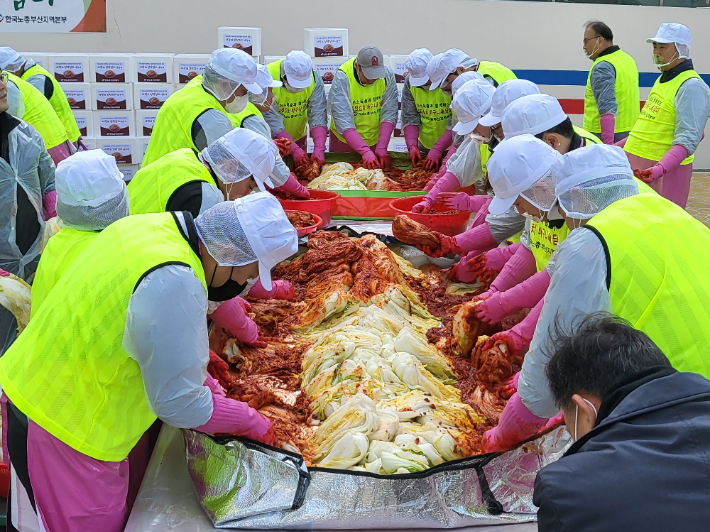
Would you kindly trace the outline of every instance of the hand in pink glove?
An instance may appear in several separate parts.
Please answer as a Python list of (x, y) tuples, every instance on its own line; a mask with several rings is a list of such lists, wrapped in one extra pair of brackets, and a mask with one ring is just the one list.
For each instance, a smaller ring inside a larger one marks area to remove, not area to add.
[(520, 371), (511, 376), (506, 383), (502, 388), (503, 392), (507, 395), (508, 398), (512, 397), (516, 393), (517, 393), (519, 377), (520, 377)]
[(309, 164), (309, 158), (307, 152), (302, 149), (294, 142), (291, 148), (291, 155), (293, 156), (295, 165), (298, 166), (304, 166)]
[(509, 347), (513, 356), (517, 355), (523, 348), (529, 346), (534, 334), (537, 323), (544, 303), (544, 299), (537, 303), (534, 307), (522, 321), (509, 330), (494, 334), (483, 345), (481, 351), (485, 351), (493, 347), (497, 341), (504, 341)]
[(376, 155), (370, 150), (362, 154), (363, 166), (367, 169), (372, 170), (380, 168), (380, 163)]
[(254, 321), (249, 318), (246, 314), (245, 306), (241, 303), (241, 298), (237, 297), (223, 303), (209, 315), (213, 322), (217, 325), (223, 328), (232, 335), (247, 344), (255, 344), (258, 340), (258, 328)]
[(469, 269), (474, 278), (481, 276), (488, 272), (500, 272), (503, 268), (508, 260), (515, 254), (515, 251), (523, 244), (517, 243), (503, 248), (498, 247), (488, 251), (473, 263), (469, 263)]
[(434, 187), (437, 182), (446, 172), (446, 166), (444, 165), (443, 164), (439, 173), (433, 175), (427, 183), (423, 189), (423, 190), (428, 191), (429, 191)]
[(408, 150), (410, 156), (412, 167), (417, 167), (420, 163), (421, 165), (422, 158), (418, 146), (413, 146)]
[(635, 177), (647, 183), (651, 183), (664, 175), (664, 168), (659, 164), (657, 164), (648, 169), (642, 170), (635, 169), (633, 172)]
[(271, 421), (243, 402), (232, 399), (213, 393), (212, 397), (213, 407), (212, 417), (205, 424), (194, 428), (194, 430), (215, 434), (233, 434), (264, 442), (273, 446), (274, 441)]
[(44, 195), (43, 200), (43, 215), (44, 221), (46, 221), (53, 217), (57, 216), (56, 207), (57, 194), (56, 190), (53, 190)]
[(502, 296), (505, 292), (495, 292), (478, 306), (475, 311), (478, 318), (485, 323), (495, 324), (499, 322), (513, 310), (506, 306), (506, 300)]
[(457, 244), (455, 238), (435, 231), (433, 233), (439, 238), (440, 244), (438, 248), (434, 249), (427, 246), (417, 245), (417, 248), (431, 257), (441, 257), (453, 254), (460, 254), (461, 250)]
[(604, 144), (609, 145), (614, 145), (615, 121), (615, 116), (611, 113), (608, 113), (601, 115), (600, 119), (601, 135), (601, 139)]
[(412, 208), (412, 213), (422, 213), (424, 214), (430, 212), (431, 208), (432, 208), (436, 201), (436, 196), (433, 197), (429, 195), (423, 197), (422, 201), (416, 204)]
[(438, 149), (432, 148), (427, 155), (422, 165), (423, 168), (428, 171), (433, 171), (438, 168), (441, 161), (442, 153)]
[(248, 294), (251, 297), (262, 299), (271, 299), (290, 300), (294, 298), (295, 294), (294, 287), (290, 282), (283, 280), (272, 280), (272, 290), (266, 290), (259, 279), (251, 288)]
[(479, 211), (490, 199), (485, 195), (478, 195), (472, 196), (464, 192), (442, 192), (439, 196), (444, 204), (451, 209), (455, 209), (464, 211), (475, 212)]
[(391, 168), (391, 159), (389, 155), (386, 150), (384, 152), (376, 153), (376, 156), (379, 167), (383, 169), (383, 170), (387, 170)]
[(482, 250), (474, 250), (461, 257), (463, 258), (451, 268), (448, 274), (448, 279), (452, 281), (457, 281), (465, 283), (472, 283), (476, 280), (471, 274), (468, 267), (469, 262), (476, 260), (476, 258), (486, 251)]
[(208, 387), (211, 391), (213, 395), (217, 395), (219, 396), (226, 397), (225, 391), (218, 381), (208, 373), (207, 374), (206, 379), (204, 385)]
[(314, 144), (314, 148), (313, 152), (312, 157), (318, 160), (321, 167), (325, 162), (325, 146), (328, 133), (326, 128), (323, 126), (318, 126), (312, 129), (311, 134)]
[(285, 184), (276, 188), (275, 191), (287, 193), (295, 196), (302, 199), (310, 199), (310, 193), (307, 188), (300, 184), (294, 174), (291, 173)]
[(395, 124), (387, 121), (380, 122), (380, 124), (377, 144), (374, 151), (381, 169), (387, 169), (391, 168), (391, 162), (390, 157), (387, 151), (388, 146)]
[(521, 402), (519, 395), (515, 393), (508, 402), (499, 420), (498, 426), (486, 432), (482, 440), (482, 448), (485, 453), (507, 450), (524, 441), (538, 432), (548, 421), (535, 415)]

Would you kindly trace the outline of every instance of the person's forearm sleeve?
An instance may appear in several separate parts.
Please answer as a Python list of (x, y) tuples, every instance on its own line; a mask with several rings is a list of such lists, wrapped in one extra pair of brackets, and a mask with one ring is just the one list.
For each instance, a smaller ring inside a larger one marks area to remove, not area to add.
[[(502, 292), (506, 291), (517, 285), (535, 274), (536, 270), (536, 265), (533, 253), (522, 244), (516, 251), (514, 255), (507, 261), (504, 267), (491, 285), (491, 287)], [(529, 308), (525, 306), (521, 308)]]
[(546, 269), (543, 269), (511, 288), (504, 290), (501, 296), (503, 299), (502, 305), (508, 308), (512, 311), (525, 308), (533, 308), (543, 299), (550, 283), (550, 277)]
[(274, 100), (270, 109), (263, 113), (264, 120), (266, 121), (270, 129), (272, 138), (277, 138), (279, 134), (285, 130), (284, 122), (283, 117), (278, 110), (278, 105), (274, 98)]
[(402, 93), (401, 111), (402, 122), (402, 126), (405, 130), (411, 126), (417, 126), (417, 130), (421, 123), (421, 119), (411, 92), (411, 86), (409, 83), (408, 79), (405, 79), (405, 84)]
[(393, 73), (389, 67), (385, 67), (387, 72), (385, 80), (386, 82), (386, 87), (382, 99), (382, 106), (380, 110), (380, 122), (390, 122), (393, 126), (397, 124), (398, 112), (399, 108), (398, 93), (395, 77)]
[(355, 129), (354, 115), (353, 113), (349, 87), (349, 81), (346, 74), (342, 71), (338, 71), (335, 76), (328, 97), (328, 105), (336, 132), (342, 136), (345, 131), (349, 129)]
[(199, 126), (199, 133), (193, 141), (200, 152), (213, 142), (232, 130), (233, 126), (228, 116), (222, 112), (214, 109), (209, 109), (199, 116), (196, 120)]
[(691, 78), (682, 84), (675, 96), (676, 120), (673, 144), (684, 146), (690, 155), (694, 154), (701, 140), (710, 112), (710, 89), (701, 79)]
[(408, 150), (412, 150), (418, 148), (419, 126), (417, 125), (409, 125), (404, 127), (403, 131), (405, 140)]
[(618, 112), (618, 107), (615, 92), (615, 84), (616, 74), (614, 66), (610, 63), (606, 61), (602, 61), (593, 67), (590, 77), (590, 84), (597, 107), (599, 115), (610, 114), (616, 116)]
[(201, 214), (212, 207), (224, 201), (225, 201), (224, 194), (216, 186), (206, 182), (201, 182), (201, 189), (202, 195), (199, 214)]
[(312, 131), (316, 128), (320, 127), (327, 128), (327, 106), (324, 85), (321, 77), (318, 73), (314, 73), (315, 81), (314, 89), (310, 96), (308, 104), (307, 117), (309, 127)]

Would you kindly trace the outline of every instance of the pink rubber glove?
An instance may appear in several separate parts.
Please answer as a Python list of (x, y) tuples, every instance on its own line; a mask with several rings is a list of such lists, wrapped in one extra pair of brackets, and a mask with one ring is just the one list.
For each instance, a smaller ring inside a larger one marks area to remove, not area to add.
[(431, 148), (423, 164), (423, 168), (426, 170), (431, 171), (439, 167), (439, 165), (443, 153), (452, 143), (452, 130), (447, 130)]
[(446, 156), (444, 158), (442, 162), (442, 165), (447, 163), (448, 161), (453, 155), (457, 151), (453, 144), (452, 144), (449, 149)]
[(614, 145), (614, 139), (615, 119), (614, 115), (610, 113), (605, 114), (601, 115), (600, 119), (601, 131), (601, 139), (604, 144), (609, 145)]
[(299, 198), (304, 199), (310, 199), (310, 194), (307, 188), (299, 183), (295, 176), (291, 173), (285, 184), (281, 186), (276, 188), (275, 190), (293, 195)]
[(265, 290), (259, 278), (256, 283), (253, 285), (248, 294), (251, 297), (262, 299), (269, 299), (290, 300), (294, 298), (295, 294), (293, 286), (290, 282), (283, 280), (272, 280), (272, 290)]
[(523, 320), (512, 328), (495, 334), (486, 340), (481, 349), (482, 352), (491, 349), (499, 341), (504, 341), (511, 349), (511, 355), (515, 356), (525, 347), (529, 346), (534, 334), (537, 323), (544, 303), (544, 299), (537, 303)]
[(71, 144), (67, 141), (51, 148), (47, 149), (47, 151), (52, 159), (56, 165), (63, 160), (69, 157), (72, 153), (71, 149), (69, 148), (68, 144)]
[(646, 183), (650, 183), (664, 176), (669, 172), (678, 168), (683, 160), (688, 157), (688, 152), (686, 148), (681, 145), (673, 145), (657, 164), (645, 170), (634, 170), (634, 175)]
[(618, 147), (623, 148), (628, 139), (628, 136), (613, 144)]
[(482, 448), (485, 453), (497, 452), (509, 449), (537, 433), (545, 424), (548, 420), (536, 416), (526, 408), (516, 392), (508, 402), (500, 418), (497, 426), (484, 434), (482, 441)]
[(387, 150), (390, 139), (395, 126), (392, 122), (383, 121), (380, 125), (378, 141), (374, 151), (381, 168), (386, 169), (391, 168), (391, 164), (390, 157)]
[(213, 407), (212, 417), (205, 424), (194, 428), (194, 430), (215, 434), (233, 434), (264, 442), (270, 445), (274, 444), (273, 437), (270, 431), (272, 422), (245, 403), (213, 393), (212, 397)]
[(290, 153), (293, 157), (296, 165), (304, 164), (308, 162), (308, 157), (306, 152), (299, 147), (294, 139), (284, 130), (277, 134), (275, 138), (282, 138), (290, 140), (291, 146)]
[(474, 250), (462, 257), (458, 263), (454, 264), (448, 275), (448, 278), (453, 281), (458, 281), (464, 283), (472, 283), (475, 279), (468, 268), (468, 262), (473, 260), (483, 252), (479, 250)]
[[(494, 286), (495, 280), (491, 286), (489, 297), (483, 298), (484, 294), (478, 297), (485, 300), (476, 309), (476, 314), (478, 318), (487, 323), (498, 323), (504, 317), (514, 311), (524, 308), (534, 308), (543, 299), (550, 282), (548, 271), (544, 269), (511, 289), (504, 291), (498, 291)], [(504, 274), (501, 272), (498, 277)]]
[(511, 257), (515, 254), (517, 247), (523, 244), (517, 243), (503, 248), (499, 247), (493, 248), (477, 258), (476, 260), (469, 263), (468, 267), (473, 277), (476, 278), (482, 276), (488, 272), (500, 272)]
[(248, 303), (239, 297), (236, 297), (223, 303), (212, 312), (209, 316), (215, 324), (221, 327), (238, 339), (248, 344), (252, 344), (258, 341), (258, 328), (254, 321), (246, 315), (246, 311)]
[(452, 193), (454, 192), (446, 192), (439, 195), (439, 196), (444, 204), (451, 209), (473, 212), (478, 212), (485, 204), (490, 202), (490, 198), (485, 195), (478, 195), (472, 196), (464, 192)]
[(503, 292), (508, 290), (521, 283), (535, 274), (537, 270), (534, 256), (531, 251), (521, 245), (517, 249), (515, 254), (508, 262), (497, 278), (493, 282), (491, 287), (498, 291)]
[(56, 190), (53, 190), (44, 195), (43, 200), (43, 215), (44, 221), (46, 221), (53, 217), (57, 216), (56, 209), (56, 204), (57, 194)]
[(364, 141), (358, 132), (354, 128), (350, 128), (343, 132), (342, 136), (350, 147), (355, 151), (364, 156), (368, 152), (373, 152), (370, 148)]
[(406, 145), (411, 158), (412, 166), (415, 167), (421, 163), (421, 154), (418, 145), (419, 127), (415, 125), (408, 125), (403, 130)]
[(506, 383), (503, 388), (503, 390), (509, 398), (513, 396), (513, 394), (517, 393), (519, 377), (521, 372), (519, 371), (512, 376)]
[(226, 397), (225, 391), (218, 381), (208, 373), (207, 374), (206, 379), (204, 385), (208, 387), (211, 391), (213, 395), (217, 395), (219, 396)]
[(431, 190), (436, 183), (441, 177), (447, 173), (447, 169), (445, 164), (442, 165), (438, 173), (432, 175), (432, 176), (423, 189), (423, 190), (427, 191)]
[(439, 194), (443, 192), (449, 192), (455, 190), (460, 187), (460, 181), (451, 173), (448, 172), (440, 178), (421, 202), (417, 204), (412, 208), (412, 212), (419, 213), (425, 213), (429, 212), (435, 203)]
[(492, 198), (488, 198), (488, 200), (483, 205), (477, 212), (471, 224), (467, 230), (471, 230), (481, 225), (485, 224), (486, 217), (489, 213), (488, 208), (491, 202), (492, 202)]
[(435, 231), (434, 234), (438, 237), (440, 244), (436, 249), (431, 249), (430, 247), (422, 245), (415, 246), (420, 250), (424, 252), (429, 256), (434, 257), (442, 257), (454, 254), (461, 254), (461, 250), (456, 243), (455, 238), (443, 234)]
[(455, 238), (460, 249), (465, 253), (475, 250), (480, 250), (480, 252), (484, 252), (498, 246), (498, 242), (493, 237), (487, 224), (482, 224), (475, 228), (458, 235)]
[(322, 126), (316, 126), (310, 133), (314, 143), (314, 148), (313, 152), (312, 157), (318, 160), (321, 167), (325, 162), (325, 149), (326, 141), (328, 133), (326, 127)]

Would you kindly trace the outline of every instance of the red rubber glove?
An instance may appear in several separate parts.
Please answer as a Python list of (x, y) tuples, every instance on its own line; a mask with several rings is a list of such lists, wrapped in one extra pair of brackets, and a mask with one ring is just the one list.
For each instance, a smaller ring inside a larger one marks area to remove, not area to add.
[(456, 242), (455, 238), (434, 231), (440, 241), (440, 246), (435, 249), (431, 249), (429, 246), (417, 245), (417, 248), (425, 253), (429, 256), (436, 258), (454, 254), (460, 254), (461, 250)]
[(295, 294), (293, 286), (290, 282), (283, 280), (272, 280), (272, 290), (266, 290), (259, 279), (251, 288), (248, 294), (251, 297), (262, 299), (271, 299), (290, 300), (294, 298)]
[(509, 330), (496, 333), (487, 340), (482, 347), (482, 352), (492, 348), (497, 341), (504, 341), (511, 349), (511, 355), (516, 355), (525, 347), (529, 345), (534, 335), (535, 329), (544, 303), (544, 299), (539, 301), (526, 317), (519, 323)]
[(310, 199), (310, 193), (306, 187), (299, 183), (295, 175), (291, 173), (285, 184), (273, 190), (290, 194), (302, 199)]
[(209, 316), (215, 324), (223, 328), (232, 335), (247, 344), (255, 344), (258, 340), (258, 328), (254, 321), (246, 315), (247, 311), (250, 307), (248, 303), (239, 297), (236, 297), (223, 303), (212, 312)]
[(490, 201), (489, 197), (485, 195), (478, 195), (472, 196), (464, 192), (444, 192), (439, 195), (443, 202), (448, 208), (472, 212), (478, 212), (484, 205)]
[(326, 127), (322, 126), (316, 126), (311, 132), (311, 137), (313, 138), (314, 146), (312, 157), (318, 160), (321, 167), (325, 162), (325, 154), (324, 156), (326, 150), (325, 146), (327, 137), (327, 131)]
[(485, 273), (491, 271), (500, 272), (503, 268), (508, 260), (514, 255), (518, 247), (522, 246), (522, 243), (518, 243), (502, 248), (498, 247), (491, 250), (482, 255), (476, 260), (469, 264), (468, 268), (474, 278), (481, 276)]
[(517, 393), (519, 377), (520, 377), (520, 371), (516, 373), (507, 381), (502, 390), (508, 397), (508, 398), (512, 397), (516, 393)]
[(508, 402), (500, 418), (498, 425), (484, 434), (482, 441), (482, 448), (485, 453), (497, 452), (509, 449), (521, 442), (536, 434), (540, 428), (544, 427), (547, 420), (534, 415), (522, 402), (516, 392)]

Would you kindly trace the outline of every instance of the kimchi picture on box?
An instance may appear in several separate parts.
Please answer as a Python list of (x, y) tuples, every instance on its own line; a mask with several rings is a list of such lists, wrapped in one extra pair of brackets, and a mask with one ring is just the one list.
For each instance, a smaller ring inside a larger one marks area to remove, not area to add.
[(261, 28), (251, 27), (218, 27), (218, 47), (223, 48), (233, 48), (241, 50), (252, 56), (261, 56)]
[(333, 57), (331, 58), (314, 58), (312, 61), (314, 70), (319, 73), (325, 85), (331, 85), (337, 71), (348, 59), (341, 57)]
[(133, 86), (133, 99), (135, 110), (156, 110), (160, 108), (174, 91), (174, 85), (170, 83), (152, 84), (154, 83), (135, 83)]
[(134, 133), (135, 129), (134, 118), (134, 111), (100, 111), (98, 110), (93, 113), (94, 133), (95, 137), (135, 137)]
[(74, 110), (72, 113), (76, 122), (78, 128), (82, 137), (94, 137), (93, 132), (93, 118), (92, 111), (88, 111)]
[(68, 83), (59, 83), (62, 89), (72, 110), (91, 110), (92, 107), (91, 102), (91, 84), (87, 83)]
[(387, 64), (392, 70), (394, 72), (396, 83), (403, 84), (408, 73), (406, 66), (406, 61), (408, 56), (404, 55), (390, 55), (388, 59), (385, 60), (385, 64)]
[(31, 59), (37, 64), (42, 67), (49, 71), (51, 71), (48, 59), (49, 58), (48, 54), (44, 53), (26, 52), (18, 52), (19, 56), (20, 55), (27, 61)]
[(174, 82), (180, 84), (185, 84), (195, 77), (202, 74), (210, 58), (210, 54), (176, 54), (173, 59)]
[(327, 57), (349, 57), (348, 38), (348, 30), (343, 28), (306, 28), (304, 31), (304, 51), (314, 58)]
[(53, 54), (48, 57), (50, 66), (49, 70), (58, 82), (67, 83), (81, 83), (90, 81), (89, 68), (89, 55), (67, 54)]
[(112, 156), (116, 159), (116, 163), (120, 165), (128, 165), (139, 164), (143, 157), (138, 154), (138, 146), (137, 139), (129, 137), (112, 139), (100, 138), (96, 138), (96, 148), (102, 150), (107, 154)]
[(136, 83), (173, 83), (173, 54), (152, 54), (136, 53), (131, 58), (131, 80)]
[(158, 112), (158, 110), (136, 110), (136, 121), (135, 119), (137, 134), (138, 137), (150, 137), (153, 129)]
[(95, 54), (90, 57), (90, 82), (95, 83), (124, 83), (129, 82), (130, 54)]
[(97, 84), (92, 84), (91, 90), (92, 94), (92, 109), (96, 111), (109, 110), (133, 110), (133, 88), (131, 83), (120, 83), (113, 84), (99, 83)]

